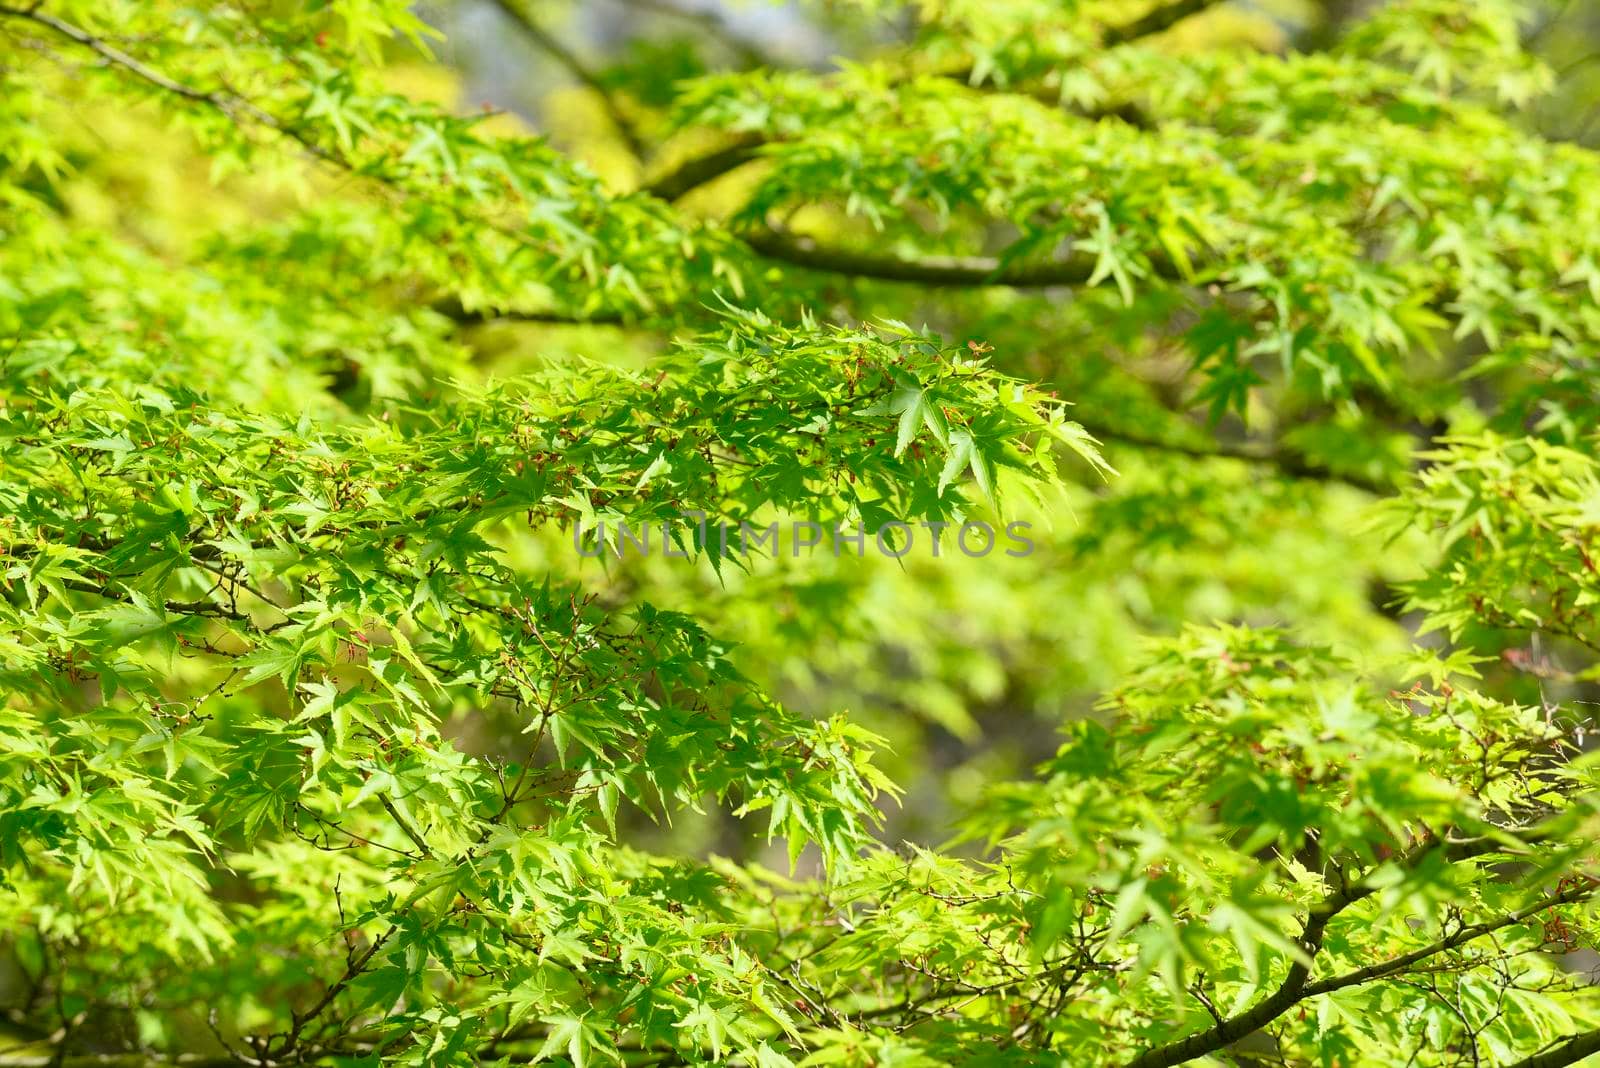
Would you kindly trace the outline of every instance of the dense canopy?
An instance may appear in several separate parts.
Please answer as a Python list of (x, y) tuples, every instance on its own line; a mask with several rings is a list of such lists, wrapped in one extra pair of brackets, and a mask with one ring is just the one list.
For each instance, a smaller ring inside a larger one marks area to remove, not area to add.
[(1227, 1065), (1560, 1068), (1600, 1052), (1600, 759), (1600, 156), (1564, 118), (1588, 98), (1565, 58), (1592, 11), (1511, 1), (833, 0), (762, 9), (674, 0), (317, 0), (0, 0), (0, 1068), (354, 1065)]

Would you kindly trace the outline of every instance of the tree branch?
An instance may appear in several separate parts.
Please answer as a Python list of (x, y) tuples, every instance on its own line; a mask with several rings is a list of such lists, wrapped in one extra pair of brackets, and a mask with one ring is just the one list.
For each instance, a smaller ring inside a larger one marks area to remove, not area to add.
[(1158, 6), (1132, 22), (1108, 29), (1102, 36), (1103, 43), (1109, 47), (1125, 44), (1141, 38), (1164, 32), (1184, 20), (1218, 5), (1226, 0), (1175, 0), (1175, 2)]
[(1597, 891), (1594, 885), (1585, 883), (1521, 909), (1484, 922), (1462, 928), (1453, 934), (1412, 952), (1357, 970), (1309, 984), (1302, 991), (1302, 1000), (1340, 990), (1401, 972), (1415, 964), (1483, 936), (1519, 923), (1548, 909), (1594, 897)]
[(1303, 456), (1280, 449), (1266, 449), (1244, 445), (1215, 444), (1208, 446), (1170, 442), (1093, 422), (1074, 413), (1074, 419), (1098, 438), (1136, 447), (1176, 453), (1198, 459), (1232, 459), (1247, 463), (1275, 467), (1286, 476), (1314, 481), (1340, 482), (1380, 496), (1388, 495), (1396, 489), (1392, 482), (1353, 473), (1341, 472), (1309, 460)]
[(611, 326), (624, 325), (624, 319), (616, 312), (603, 311), (588, 315), (574, 314), (557, 310), (467, 309), (457, 297), (451, 296), (434, 301), (430, 306), (433, 311), (461, 325), (474, 325), (501, 321), (522, 322), (556, 325), (592, 325)]
[[(1169, 1068), (1217, 1051), (1238, 1041), (1271, 1022), (1301, 1000), (1310, 970), (1308, 963), (1296, 959), (1291, 964), (1287, 975), (1276, 991), (1247, 1010), (1226, 1019), (1207, 1030), (1196, 1033), (1176, 1042), (1149, 1050), (1128, 1062), (1125, 1068)], [(1376, 887), (1364, 881), (1347, 891), (1340, 891), (1330, 895), (1314, 908), (1308, 916), (1298, 941), (1308, 957), (1313, 958), (1320, 950), (1328, 923), (1344, 910), (1376, 892)]]
[(760, 42), (741, 33), (730, 23), (719, 5), (697, 8), (684, 7), (667, 0), (619, 0), (623, 4), (684, 21), (698, 27), (704, 32), (714, 37), (737, 56), (746, 67), (769, 66), (782, 66), (763, 47)]
[[(1036, 287), (1082, 285), (1094, 274), (1094, 259), (1086, 256), (1040, 263), (1008, 264), (991, 257), (930, 256), (914, 260), (844, 249), (825, 249), (777, 230), (748, 235), (747, 243), (762, 256), (818, 271), (933, 286), (967, 287), (985, 285)], [(170, 78), (79, 27), (34, 10), (0, 5), (0, 16), (31, 20), (92, 50), (150, 84), (182, 98), (211, 107), (234, 119), (241, 111), (260, 124), (299, 143), (312, 155), (350, 170), (356, 169), (349, 161), (336, 156), (298, 130), (245, 99), (232, 94), (204, 91)], [(671, 200), (751, 159), (759, 142), (748, 141), (687, 162), (651, 185), (650, 191)], [(561, 44), (523, 16), (512, 0), (493, 0), (525, 29), (576, 61)], [(1182, 280), (1174, 266), (1157, 259), (1151, 262), (1158, 276)], [(525, 313), (497, 317), (545, 321), (568, 321), (542, 313)], [(591, 74), (585, 83), (592, 84), (609, 102), (610, 98)], [(624, 130), (626, 120), (613, 114)]]
[[(1153, 1048), (1127, 1062), (1124, 1068), (1169, 1068), (1218, 1051), (1255, 1032), (1310, 996), (1307, 992), (1311, 966), (1322, 945), (1328, 923), (1345, 910), (1372, 895), (1378, 889), (1369, 870), (1358, 882), (1329, 894), (1309, 912), (1298, 941), (1309, 959), (1293, 961), (1283, 982), (1272, 994), (1249, 1008), (1204, 1031), (1197, 1032), (1175, 1042)], [(1407, 852), (1398, 862), (1404, 868), (1411, 867), (1437, 851), (1450, 863), (1494, 853), (1506, 847), (1498, 836), (1485, 835), (1470, 840), (1442, 841), (1430, 838)], [(1536, 842), (1548, 834), (1547, 828), (1533, 827), (1519, 832), (1523, 842)], [(1547, 1068), (1571, 1062), (1552, 1062)]]
[(598, 95), (609, 120), (636, 158), (643, 159), (645, 154), (642, 140), (633, 124), (622, 111), (611, 90), (576, 54), (537, 21), (516, 0), (492, 0), (493, 5), (516, 25), (534, 44), (553, 58), (584, 86)]
[(643, 191), (664, 200), (675, 201), (695, 189), (734, 170), (757, 157), (761, 146), (767, 142), (755, 134), (746, 134), (723, 148), (684, 161), (672, 170), (643, 186)]
[(315, 1005), (304, 1013), (291, 1012), (291, 1028), (280, 1045), (269, 1051), (274, 1060), (281, 1059), (296, 1050), (305, 1027), (329, 1008), (337, 997), (357, 978), (364, 973), (377, 953), (399, 929), (399, 925), (392, 923), (381, 935), (371, 942), (365, 950), (348, 958), (345, 971), (336, 982), (330, 985)]
[(1571, 1037), (1544, 1051), (1512, 1064), (1507, 1068), (1564, 1068), (1600, 1051), (1600, 1029)]
[[(645, 186), (645, 191), (667, 200), (676, 200), (695, 188), (727, 173), (756, 157), (758, 148), (767, 141), (758, 134), (743, 134), (737, 143), (685, 162), (668, 174)], [(1108, 47), (1122, 45), (1166, 30), (1187, 18), (1218, 5), (1227, 0), (1179, 0), (1173, 3), (1157, 7), (1135, 21), (1106, 29), (1101, 41)], [(971, 79), (972, 67), (948, 71), (948, 77), (963, 81)], [(1059, 98), (1042, 92), (1028, 94), (1051, 106), (1059, 106)]]
[[(250, 616), (208, 600), (180, 601), (167, 600), (159, 602), (166, 611), (179, 615), (204, 616), (239, 621), (249, 621)], [(60, 584), (67, 589), (127, 604), (135, 603), (132, 598), (107, 586), (99, 586), (83, 581), (67, 579)]]
[(794, 236), (782, 231), (770, 230), (746, 235), (745, 240), (759, 255), (808, 269), (886, 281), (905, 282), (937, 287), (1010, 286), (1022, 288), (1083, 285), (1094, 274), (1094, 257), (1075, 256), (1067, 260), (1008, 264), (992, 257), (936, 255), (910, 259), (850, 249), (828, 248), (816, 245), (810, 238)]
[(149, 84), (166, 92), (211, 108), (237, 123), (241, 112), (257, 123), (294, 141), (315, 158), (338, 165), (348, 170), (354, 169), (350, 163), (311, 139), (302, 132), (249, 100), (231, 92), (202, 90), (171, 78), (80, 27), (38, 10), (38, 3), (25, 9), (0, 5), (0, 18), (17, 18), (33, 22), (96, 53), (113, 65), (123, 69)]
[(240, 1068), (247, 1065), (253, 1068), (252, 1063), (235, 1056), (187, 1054), (164, 1056), (141, 1053), (84, 1053), (61, 1056), (50, 1054), (14, 1055), (0, 1056), (0, 1068)]
[(237, 123), (239, 112), (243, 112), (256, 122), (298, 143), (310, 154), (319, 159), (340, 164), (348, 169), (350, 165), (290, 125), (246, 99), (230, 92), (205, 91), (172, 79), (82, 28), (41, 11), (37, 3), (26, 9), (0, 5), (0, 18), (17, 18), (33, 22), (94, 52), (115, 66), (121, 67), (145, 82), (164, 91), (213, 108)]
[(417, 847), (423, 856), (433, 858), (433, 852), (426, 839), (397, 809), (387, 795), (379, 791), (377, 796), (382, 806), (392, 819), (406, 835)]

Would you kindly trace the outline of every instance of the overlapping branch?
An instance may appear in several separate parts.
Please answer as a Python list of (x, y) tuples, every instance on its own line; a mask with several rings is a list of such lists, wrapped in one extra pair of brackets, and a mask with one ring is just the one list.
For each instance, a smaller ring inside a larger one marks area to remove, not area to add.
[(535, 45), (554, 59), (578, 81), (596, 94), (612, 125), (637, 159), (645, 156), (644, 143), (635, 125), (623, 110), (614, 93), (580, 57), (542, 24), (518, 0), (492, 0), (493, 4)]
[[(701, 185), (711, 182), (758, 157), (758, 148), (767, 142), (759, 135), (745, 134), (723, 147), (685, 161), (665, 175), (646, 186), (646, 190), (669, 200), (677, 199)], [(1110, 27), (1103, 32), (1102, 41), (1107, 48), (1124, 45), (1168, 30), (1188, 18), (1220, 5), (1226, 0), (1176, 0), (1172, 3), (1157, 6), (1139, 18), (1124, 24)], [(946, 72), (948, 77), (962, 81), (969, 81), (974, 70), (970, 67), (962, 67)], [(1058, 98), (1048, 93), (1027, 93), (1053, 106), (1059, 103)]]
[[(1380, 888), (1371, 873), (1349, 886), (1334, 890), (1308, 912), (1298, 941), (1307, 959), (1292, 961), (1283, 982), (1271, 994), (1244, 1011), (1219, 1020), (1213, 1027), (1168, 1044), (1151, 1049), (1127, 1062), (1124, 1068), (1171, 1068), (1216, 1052), (1256, 1032), (1306, 1000), (1353, 985), (1394, 975), (1421, 961), (1553, 907), (1594, 896), (1597, 888), (1587, 880), (1578, 888), (1547, 898), (1524, 910), (1464, 929), (1420, 950), (1371, 967), (1312, 984), (1308, 982), (1314, 960), (1321, 949), (1329, 923), (1352, 906), (1372, 896)], [(1428, 838), (1399, 860), (1401, 867), (1412, 867), (1437, 854), (1452, 862), (1460, 862), (1504, 850), (1506, 844), (1497, 836), (1487, 836), (1465, 842), (1442, 842)], [(1532, 844), (1545, 836), (1545, 828), (1535, 826), (1513, 836)], [(1548, 1068), (1571, 1062), (1555, 1061)]]

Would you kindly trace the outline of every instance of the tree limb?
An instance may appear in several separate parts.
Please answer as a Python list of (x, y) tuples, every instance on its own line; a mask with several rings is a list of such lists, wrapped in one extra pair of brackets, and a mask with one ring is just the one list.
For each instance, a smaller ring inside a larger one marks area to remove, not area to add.
[(810, 239), (774, 229), (749, 234), (744, 239), (759, 255), (808, 269), (886, 281), (905, 282), (937, 287), (1010, 286), (1021, 288), (1083, 285), (1094, 274), (1094, 257), (1076, 255), (1066, 260), (1009, 264), (993, 257), (932, 255), (911, 259), (850, 249), (820, 247)]
[(643, 159), (645, 154), (643, 142), (631, 120), (623, 113), (610, 88), (570, 49), (553, 34), (538, 22), (515, 0), (492, 0), (493, 5), (516, 25), (521, 32), (538, 47), (552, 57), (578, 81), (598, 95), (609, 120), (636, 158)]
[(764, 49), (761, 42), (745, 35), (731, 25), (720, 5), (693, 8), (681, 6), (668, 0), (620, 0), (624, 4), (647, 11), (682, 20), (698, 27), (704, 32), (714, 37), (737, 56), (740, 62), (749, 67), (766, 66), (778, 67), (782, 65)]
[(456, 296), (448, 296), (435, 301), (430, 305), (431, 310), (461, 325), (473, 325), (500, 321), (523, 322), (556, 325), (623, 325), (624, 319), (615, 312), (603, 311), (587, 315), (570, 313), (558, 310), (476, 309), (467, 309)]
[(1082, 417), (1075, 412), (1073, 418), (1097, 438), (1136, 447), (1176, 453), (1196, 459), (1234, 459), (1245, 463), (1275, 467), (1286, 476), (1314, 481), (1340, 482), (1380, 496), (1391, 494), (1396, 487), (1392, 482), (1359, 474), (1337, 471), (1309, 460), (1305, 457), (1285, 450), (1219, 443), (1209, 445), (1191, 445), (1167, 441), (1096, 423)]
[(205, 91), (171, 78), (148, 66), (136, 58), (80, 27), (39, 10), (39, 3), (25, 9), (0, 4), (0, 18), (17, 18), (33, 22), (94, 52), (112, 64), (122, 68), (150, 85), (193, 102), (205, 105), (236, 121), (240, 112), (266, 127), (295, 141), (314, 157), (350, 168), (349, 164), (309, 138), (302, 132), (246, 99), (230, 92)]
[[(756, 157), (758, 148), (767, 141), (758, 134), (743, 134), (737, 143), (685, 162), (668, 174), (645, 186), (645, 191), (667, 200), (676, 200), (695, 188), (727, 173)], [(1176, 0), (1176, 2), (1159, 6), (1132, 22), (1108, 28), (1101, 36), (1106, 47), (1116, 47), (1161, 32), (1192, 16), (1220, 4), (1226, 0)], [(947, 72), (949, 77), (963, 81), (971, 80), (972, 67), (964, 67)], [(1059, 98), (1039, 92), (1027, 94), (1052, 106), (1059, 106)]]
[(1217, 6), (1226, 0), (1176, 0), (1174, 2), (1158, 6), (1139, 18), (1120, 26), (1110, 28), (1102, 36), (1103, 43), (1109, 47), (1128, 43), (1141, 38), (1164, 32), (1183, 20)]
[(1512, 1064), (1507, 1068), (1564, 1068), (1600, 1051), (1600, 1029), (1569, 1038), (1544, 1051)]
[(1453, 934), (1412, 952), (1357, 970), (1309, 984), (1302, 990), (1302, 1000), (1386, 977), (1405, 970), (1415, 964), (1483, 936), (1516, 924), (1559, 905), (1572, 903), (1596, 896), (1596, 886), (1585, 883), (1521, 909), (1484, 922), (1464, 927)]
[[(1178, 1041), (1149, 1050), (1127, 1063), (1125, 1068), (1169, 1068), (1217, 1051), (1240, 1040), (1274, 1020), (1301, 1000), (1311, 965), (1298, 959), (1291, 963), (1287, 976), (1276, 991), (1247, 1010), (1225, 1019), (1208, 1030), (1198, 1032)], [(1315, 907), (1307, 917), (1298, 942), (1308, 957), (1313, 958), (1320, 951), (1328, 923), (1341, 912), (1377, 891), (1370, 882), (1363, 882), (1350, 889), (1331, 894)]]
[[(1221, 1050), (1265, 1026), (1311, 995), (1306, 992), (1312, 964), (1322, 945), (1328, 923), (1345, 910), (1372, 895), (1378, 888), (1370, 871), (1354, 884), (1334, 891), (1310, 910), (1298, 941), (1309, 960), (1293, 960), (1282, 983), (1272, 994), (1245, 1010), (1209, 1028), (1172, 1043), (1150, 1049), (1124, 1064), (1124, 1068), (1169, 1068)], [(1437, 851), (1452, 863), (1499, 851), (1506, 846), (1498, 836), (1485, 835), (1473, 839), (1452, 841), (1429, 838), (1407, 852), (1399, 860), (1401, 867), (1411, 867)], [(1523, 841), (1532, 843), (1548, 835), (1547, 828), (1535, 827), (1519, 832)], [(1554, 1068), (1565, 1061), (1537, 1067)]]
[(672, 170), (643, 186), (643, 191), (664, 200), (675, 201), (697, 188), (734, 170), (757, 157), (761, 146), (767, 142), (755, 134), (745, 134), (730, 144), (707, 154), (691, 158), (681, 163)]

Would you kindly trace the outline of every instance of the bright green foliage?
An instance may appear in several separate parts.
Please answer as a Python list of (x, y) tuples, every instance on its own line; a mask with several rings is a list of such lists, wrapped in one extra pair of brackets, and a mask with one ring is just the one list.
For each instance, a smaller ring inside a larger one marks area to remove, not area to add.
[(1430, 463), (1416, 492), (1392, 504), (1395, 523), (1437, 531), (1446, 555), (1431, 573), (1408, 588), (1407, 606), (1426, 610), (1428, 625), (1447, 629), (1454, 638), (1474, 624), (1549, 633), (1600, 651), (1600, 467), (1593, 455), (1532, 439), (1508, 441), (1489, 436), (1452, 440), (1447, 448), (1423, 455)]
[[(1397, 0), (1283, 46), (1291, 11), (1211, 0), (877, 0), (803, 7), (840, 53), (829, 70), (786, 66), (706, 15), (640, 2), (641, 36), (599, 68), (569, 44), (576, 6), (532, 2), (0, 0), (0, 1068), (354, 1064), (1376, 1066), (1558, 1068), (1600, 1051), (1600, 998), (1581, 961), (1600, 947), (1600, 771), (1592, 747), (1600, 632), (1600, 156), (1530, 134), (1520, 111), (1556, 81), (1523, 41), (1532, 8), (1511, 1)], [(547, 95), (551, 139), (447, 101), (474, 55), (432, 27), (492, 14), (581, 86)], [(953, 531), (1026, 522), (1031, 551), (972, 556)], [(864, 534), (863, 543), (910, 551), (790, 550), (793, 523)]]

